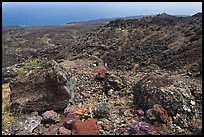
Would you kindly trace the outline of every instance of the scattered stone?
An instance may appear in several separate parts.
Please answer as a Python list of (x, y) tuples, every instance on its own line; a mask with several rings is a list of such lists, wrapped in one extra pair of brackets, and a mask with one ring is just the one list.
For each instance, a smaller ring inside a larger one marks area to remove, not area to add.
[(160, 135), (158, 130), (152, 125), (149, 124), (145, 122), (139, 122), (139, 123), (132, 125), (130, 125), (129, 135)]
[(42, 114), (43, 119), (42, 120), (42, 121), (47, 122), (55, 122), (55, 123), (60, 121), (60, 118), (59, 113), (58, 115), (55, 111), (51, 110), (49, 111), (47, 111)]
[(48, 135), (59, 135), (59, 129), (64, 126), (63, 125), (62, 123), (55, 123), (57, 124), (52, 124), (48, 129)]
[(14, 79), (18, 74), (16, 70), (15, 72), (15, 68), (2, 68), (2, 84), (7, 83)]
[(193, 135), (202, 135), (202, 126), (200, 126), (194, 131)]
[(179, 126), (183, 128), (188, 128), (188, 126), (186, 118), (184, 115), (181, 115), (177, 113), (176, 116), (173, 117), (173, 123), (174, 123)]
[(136, 114), (138, 114), (140, 116), (144, 116), (144, 111), (141, 109), (137, 110), (136, 109)]
[(77, 118), (76, 114), (72, 113), (70, 113), (66, 115), (64, 119), (64, 126), (68, 129), (72, 129), (72, 126), (74, 122), (79, 121), (78, 116)]
[(33, 131), (33, 135), (48, 135), (48, 133), (47, 129), (43, 124), (39, 124)]
[(149, 120), (154, 121), (158, 121), (162, 123), (168, 124), (170, 122), (170, 118), (167, 113), (167, 112), (161, 105), (155, 104), (152, 109), (147, 110), (146, 114), (147, 112), (146, 116)]
[(95, 110), (94, 111), (97, 116), (101, 117), (108, 118), (110, 114), (110, 109), (109, 104), (105, 102), (100, 102), (102, 103), (97, 103), (95, 107)]
[(107, 70), (106, 68), (102, 68), (100, 69), (99, 69), (96, 75), (97, 80), (98, 79), (102, 79), (106, 76)]
[(125, 85), (124, 84), (122, 78), (119, 77), (119, 76), (112, 74), (107, 73), (107, 76), (105, 80), (105, 88), (108, 89), (119, 90), (123, 88), (124, 88)]
[(67, 106), (64, 110), (64, 115), (68, 115), (66, 114), (70, 113), (74, 112), (76, 108), (73, 106)]
[(78, 121), (74, 122), (73, 127), (72, 134), (75, 135), (99, 135), (99, 126), (97, 124), (97, 119), (92, 118), (92, 119), (84, 121), (85, 122)]
[(106, 120), (103, 120), (101, 125), (104, 130), (110, 130), (110, 126)]
[(34, 129), (39, 125), (40, 125), (42, 119), (43, 118), (39, 116), (37, 112), (32, 112), (31, 114), (26, 116), (23, 118), (21, 118), (14, 122), (11, 126), (11, 135), (31, 135)]
[(59, 134), (62, 135), (71, 135), (71, 130), (67, 129), (63, 127), (60, 127), (59, 130)]

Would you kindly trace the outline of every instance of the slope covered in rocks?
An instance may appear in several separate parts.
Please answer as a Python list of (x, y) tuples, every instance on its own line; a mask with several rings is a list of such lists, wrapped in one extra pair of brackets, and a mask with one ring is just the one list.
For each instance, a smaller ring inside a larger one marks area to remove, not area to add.
[[(90, 134), (97, 135), (169, 135), (187, 135), (202, 134), (202, 19), (202, 13), (198, 13), (192, 16), (186, 17), (178, 17), (169, 15), (164, 13), (153, 17), (146, 17), (139, 19), (132, 19), (126, 20), (118, 19), (102, 25), (84, 26), (49, 27), (22, 29), (3, 32), (3, 43), (2, 47), (3, 51), (3, 78), (2, 89), (4, 97), (3, 104), (3, 120), (3, 134), (7, 134), (68, 135)], [(8, 117), (10, 113), (14, 116)]]
[(82, 37), (78, 37), (74, 44), (72, 48), (68, 47), (68, 53), (75, 54), (89, 53), (89, 54), (98, 56), (105, 61), (110, 69), (115, 69), (134, 70), (134, 65), (145, 66), (152, 64), (154, 64), (158, 66), (163, 69), (181, 72), (199, 76), (202, 72), (202, 60), (201, 62), (202, 54), (202, 17), (199, 13), (196, 15), (189, 17), (178, 17), (169, 15), (164, 13), (156, 16), (157, 17), (146, 17), (141, 19), (121, 20), (115, 20), (104, 26), (99, 28), (94, 31), (87, 34)]

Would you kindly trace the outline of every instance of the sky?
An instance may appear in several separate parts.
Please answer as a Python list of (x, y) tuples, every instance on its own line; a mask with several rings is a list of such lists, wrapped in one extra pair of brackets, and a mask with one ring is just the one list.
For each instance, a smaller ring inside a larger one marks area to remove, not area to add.
[(198, 12), (202, 12), (202, 2), (2, 2), (3, 24), (8, 24), (17, 23), (22, 24), (23, 21), (27, 21), (27, 23), (32, 22), (37, 22), (41, 23), (50, 21), (50, 19), (55, 19), (55, 23), (67, 22), (76, 21), (83, 21), (104, 18), (123, 17), (127, 16), (148, 15), (153, 15), (161, 13), (167, 13), (173, 15), (192, 15)]

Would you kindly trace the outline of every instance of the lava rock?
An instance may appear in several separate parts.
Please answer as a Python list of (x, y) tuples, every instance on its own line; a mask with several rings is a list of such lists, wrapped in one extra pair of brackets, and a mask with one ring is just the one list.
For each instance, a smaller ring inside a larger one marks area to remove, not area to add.
[(75, 111), (77, 109), (73, 106), (67, 106), (64, 110), (64, 115), (68, 115), (66, 114), (71, 113)]
[(73, 128), (72, 133), (74, 135), (99, 135), (99, 126), (97, 124), (97, 119), (92, 118), (92, 119), (84, 121), (85, 122), (78, 121), (73, 124)]
[(108, 89), (119, 90), (125, 87), (124, 83), (123, 82), (122, 78), (119, 77), (119, 76), (112, 74), (107, 73), (107, 76), (105, 80), (105, 88)]
[(2, 68), (2, 83), (5, 84), (3, 83), (8, 83), (9, 82), (13, 79), (18, 75), (17, 71), (15, 71), (15, 68)]
[(42, 121), (43, 121), (50, 122), (48, 121), (53, 122), (59, 122), (60, 120), (60, 118), (59, 113), (58, 115), (55, 111), (51, 110), (49, 111), (47, 111), (42, 114), (42, 119), (43, 117)]
[(136, 114), (138, 114), (140, 116), (144, 116), (144, 111), (140, 109), (138, 110), (136, 110)]
[(183, 115), (181, 115), (177, 113), (176, 116), (173, 117), (173, 123), (174, 123), (182, 128), (188, 128), (188, 124), (186, 123), (188, 123), (186, 117)]
[(95, 107), (94, 111), (96, 115), (96, 116), (101, 117), (108, 118), (110, 113), (110, 108), (108, 104), (109, 103), (103, 102), (99, 103), (97, 103)]
[(170, 122), (170, 118), (167, 113), (167, 112), (161, 105), (155, 104), (152, 109), (147, 110), (146, 115), (147, 118), (152, 121), (158, 121), (162, 123), (168, 124)]
[(63, 127), (60, 127), (59, 130), (59, 134), (62, 135), (71, 135), (71, 130), (67, 129)]
[(33, 135), (48, 135), (48, 132), (46, 127), (42, 124), (38, 125), (33, 131)]
[(80, 121), (75, 113), (70, 113), (66, 115), (64, 119), (64, 126), (68, 129), (72, 129), (72, 126), (74, 122), (79, 121)]
[(159, 131), (152, 125), (142, 121), (143, 122), (140, 122), (136, 124), (130, 125), (129, 135), (160, 135)]
[(194, 131), (194, 135), (202, 135), (202, 126), (199, 127)]
[(32, 72), (29, 76), (30, 77), (19, 77), (14, 81), (10, 83), (11, 95), (11, 100), (12, 104), (11, 106), (11, 110), (14, 111), (18, 110), (19, 107), (22, 107), (22, 110), (29, 111), (33, 111), (42, 112), (48, 110), (55, 110), (64, 109), (67, 105), (69, 102), (70, 97), (71, 99), (71, 93), (67, 91), (67, 84), (66, 73), (67, 72), (62, 69), (55, 67), (51, 67), (47, 69), (36, 70)]
[(151, 108), (156, 104), (160, 104), (167, 111), (170, 116), (175, 116), (177, 112), (178, 113), (185, 114), (194, 115), (197, 109), (195, 104), (191, 104), (192, 100), (194, 100), (194, 96), (192, 96), (191, 92), (188, 86), (189, 85), (188, 81), (183, 78), (180, 78), (175, 76), (171, 76), (167, 73), (157, 74), (159, 73), (151, 73), (149, 74), (148, 74), (135, 85), (134, 90), (134, 101), (136, 108), (141, 108), (146, 111), (147, 110)]
[(31, 114), (19, 119), (12, 124), (10, 129), (11, 131), (11, 135), (32, 135), (33, 130), (39, 125), (40, 125), (42, 118), (43, 117), (39, 116), (37, 112), (32, 112)]

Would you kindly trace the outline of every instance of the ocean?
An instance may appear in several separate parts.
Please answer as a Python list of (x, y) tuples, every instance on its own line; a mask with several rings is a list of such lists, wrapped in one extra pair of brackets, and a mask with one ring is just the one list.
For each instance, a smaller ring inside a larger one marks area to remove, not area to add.
[(67, 23), (84, 21), (95, 20), (103, 18), (115, 18), (131, 16), (146, 15), (153, 15), (161, 13), (167, 13), (173, 15), (192, 15), (202, 10), (202, 3), (193, 3), (195, 4), (189, 3), (154, 3), (148, 2), (150, 3), (134, 2), (2, 2), (2, 27), (11, 26), (20, 26), (24, 27), (41, 26), (48, 26), (63, 25)]
[(63, 25), (70, 22), (88, 21), (97, 19), (104, 18), (120, 17), (122, 15), (109, 12), (107, 11), (109, 10), (103, 11), (99, 9), (101, 8), (91, 6), (77, 5), (48, 5), (31, 5), (33, 4), (28, 5), (24, 5), (17, 4), (12, 6), (11, 5), (7, 6), (3, 5), (2, 12), (2, 25), (3, 27), (10, 26), (20, 26), (24, 27), (41, 26), (48, 26)]

